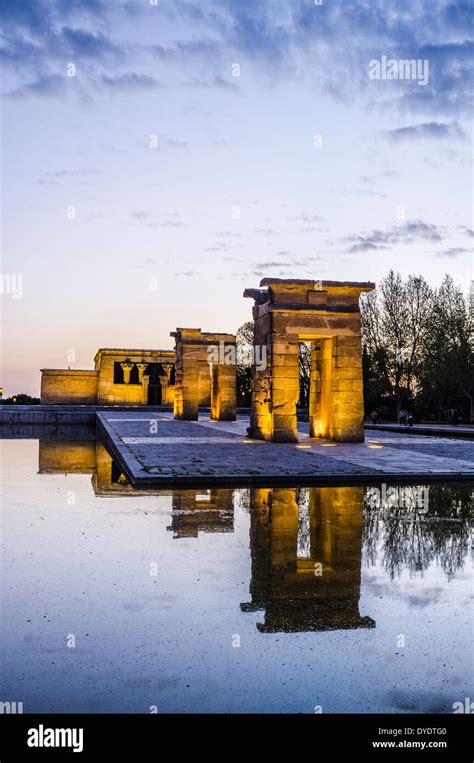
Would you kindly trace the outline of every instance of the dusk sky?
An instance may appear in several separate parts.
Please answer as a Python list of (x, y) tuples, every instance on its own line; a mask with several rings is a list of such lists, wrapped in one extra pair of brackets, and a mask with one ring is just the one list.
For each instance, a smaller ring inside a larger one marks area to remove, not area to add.
[[(470, 128), (473, 7), (469, 0), (323, 0), (199, 0), (2, 0), (3, 37), (0, 56), (3, 67), (2, 150), (2, 273), (22, 275), (22, 294), (2, 294), (4, 326), (2, 383), (6, 395), (21, 392), (39, 395), (40, 368), (91, 368), (98, 347), (173, 348), (170, 332), (178, 326), (200, 327), (205, 331), (233, 332), (251, 316), (251, 301), (242, 298), (244, 288), (257, 286), (264, 276), (378, 281), (392, 268), (404, 274), (422, 274), (435, 287), (448, 271), (466, 292), (473, 274)], [(428, 83), (415, 79), (370, 79), (370, 61), (383, 58), (429, 61)]]

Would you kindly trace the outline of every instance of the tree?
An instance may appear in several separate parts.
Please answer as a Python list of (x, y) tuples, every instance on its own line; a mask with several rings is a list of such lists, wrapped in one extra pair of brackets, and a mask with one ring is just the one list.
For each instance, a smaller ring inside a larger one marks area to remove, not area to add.
[(452, 410), (465, 405), (467, 418), (474, 422), (474, 321), (470, 314), (467, 302), (460, 288), (455, 285), (451, 276), (446, 275), (439, 289), (435, 291), (424, 355), (424, 361), (420, 379), (420, 384), (426, 404), (437, 409), (439, 417), (446, 410)]
[(299, 406), (303, 408), (308, 408), (309, 404), (310, 384), (311, 362), (311, 342), (300, 342), (298, 355), (299, 375), (300, 389)]
[(366, 373), (371, 373), (394, 403), (398, 422), (401, 408), (411, 400), (418, 390), (418, 382), (423, 356), (423, 349), (433, 302), (433, 291), (421, 276), (411, 276), (404, 282), (400, 274), (390, 271), (387, 277), (381, 281), (378, 289), (365, 295), (361, 300), (362, 345), (365, 360), (364, 364)]
[(0, 400), (0, 404), (7, 405), (40, 405), (40, 399), (36, 397), (33, 397), (25, 393), (19, 393), (15, 395), (5, 399)]
[(238, 405), (249, 407), (251, 400), (252, 361), (253, 355), (254, 331), (254, 325), (253, 321), (248, 321), (241, 326), (237, 331), (236, 336), (237, 354), (236, 363), (237, 385), (237, 401)]

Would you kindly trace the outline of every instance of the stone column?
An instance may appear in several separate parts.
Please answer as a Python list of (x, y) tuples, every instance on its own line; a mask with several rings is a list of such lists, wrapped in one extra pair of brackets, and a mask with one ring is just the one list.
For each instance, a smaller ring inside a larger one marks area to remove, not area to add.
[(211, 419), (219, 421), (236, 421), (236, 368), (234, 364), (213, 364), (212, 368), (211, 389)]
[(322, 356), (322, 341), (313, 341), (311, 344), (311, 363), (310, 382), (309, 405), (309, 413), (310, 437), (321, 437), (322, 428), (321, 419), (321, 395), (322, 387), (321, 378)]
[(173, 364), (168, 364), (162, 363), (162, 366), (166, 374), (168, 385), (170, 382), (171, 373), (173, 366)]
[(271, 354), (272, 388), (273, 438), (274, 442), (298, 442), (296, 406), (299, 395), (299, 371), (298, 358), (299, 346), (298, 341), (292, 341), (287, 335), (273, 335)]
[(168, 377), (165, 373), (164, 375), (160, 375), (159, 380), (160, 378), (161, 394), (161, 402), (163, 405), (166, 401), (168, 385)]
[(139, 382), (142, 386), (142, 405), (147, 405), (148, 401), (148, 386), (149, 380), (148, 376), (145, 376), (144, 374), (148, 364), (144, 362), (139, 362), (141, 363), (136, 363), (138, 371)]
[(210, 407), (211, 385), (210, 366), (207, 360), (200, 360), (198, 366), (198, 370), (199, 406)]
[(334, 367), (333, 354), (335, 338), (329, 338), (322, 341), (318, 359), (320, 366), (321, 403), (320, 408), (320, 422), (321, 420), (320, 435), (323, 438), (332, 438), (333, 406), (333, 389), (332, 384)]
[(139, 381), (140, 384), (143, 384), (144, 373), (146, 369), (148, 364), (143, 362), (139, 363), (136, 363), (138, 371)]
[[(258, 439), (271, 440), (273, 436), (272, 393), (271, 344), (267, 339), (271, 334), (271, 315), (261, 315), (256, 305), (253, 309), (254, 327), (254, 340), (251, 387), (251, 402), (250, 425), (248, 432), (249, 436)], [(266, 359), (259, 367), (257, 363), (257, 354), (260, 359)]]
[(129, 385), (130, 381), (130, 376), (131, 370), (133, 367), (133, 363), (130, 361), (126, 360), (126, 361), (120, 363), (124, 376), (124, 383)]
[(364, 426), (363, 422), (364, 414), (361, 340), (360, 336), (343, 336), (339, 335), (333, 339), (331, 376), (332, 406), (330, 428), (330, 437), (336, 441), (347, 442), (364, 442)]
[(171, 372), (173, 368), (173, 364), (166, 364), (162, 363), (162, 366), (166, 374), (166, 383), (162, 387), (162, 404), (169, 404), (174, 402), (174, 398), (170, 386)]
[(199, 400), (198, 396), (199, 370), (199, 365), (193, 345), (189, 345), (181, 344), (178, 348), (175, 370), (176, 377), (174, 409), (174, 416), (176, 419), (189, 420), (198, 420), (198, 406)]
[(149, 376), (147, 375), (143, 376), (142, 383), (142, 404), (147, 406), (148, 402), (148, 394), (149, 380)]

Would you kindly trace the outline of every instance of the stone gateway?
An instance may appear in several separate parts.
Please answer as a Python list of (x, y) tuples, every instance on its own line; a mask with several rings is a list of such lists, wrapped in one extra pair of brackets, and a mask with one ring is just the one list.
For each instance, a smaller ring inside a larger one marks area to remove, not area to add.
[(244, 297), (254, 298), (253, 316), (255, 325), (254, 338), (255, 352), (266, 346), (267, 368), (252, 366), (252, 398), (249, 437), (277, 442), (298, 442), (296, 407), (299, 396), (299, 343), (310, 342), (311, 350), (310, 397), (309, 404), (310, 436), (342, 442), (360, 442), (364, 440), (363, 415), (364, 417), (359, 297), (362, 292), (368, 292), (376, 288), (374, 283), (300, 280), (264, 278), (259, 285), (265, 288), (245, 290)]

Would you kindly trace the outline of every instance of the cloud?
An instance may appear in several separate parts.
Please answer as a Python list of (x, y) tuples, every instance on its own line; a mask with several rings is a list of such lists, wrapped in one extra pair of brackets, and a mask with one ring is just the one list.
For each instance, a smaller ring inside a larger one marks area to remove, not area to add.
[(97, 170), (91, 169), (76, 170), (68, 169), (64, 169), (60, 170), (43, 172), (37, 180), (40, 185), (48, 186), (61, 184), (62, 181), (73, 180), (80, 180), (97, 174)]
[(153, 219), (154, 217), (151, 213), (145, 210), (137, 210), (130, 213), (130, 217), (132, 217), (132, 218), (143, 222), (148, 221)]
[(324, 258), (315, 256), (298, 259), (290, 256), (286, 262), (276, 261), (269, 261), (257, 263), (253, 266), (261, 270), (267, 270), (271, 268), (285, 268), (285, 269), (297, 267), (305, 267), (309, 265), (313, 262), (323, 260)]
[(13, 99), (21, 99), (29, 96), (44, 97), (54, 97), (59, 95), (64, 91), (66, 83), (66, 78), (58, 75), (45, 75), (33, 81), (24, 85), (9, 91), (5, 95), (6, 98)]
[(471, 238), (474, 238), (474, 230), (466, 226), (457, 226), (457, 227), (460, 231), (466, 235)]
[(224, 242), (216, 242), (216, 244), (212, 246), (208, 247), (203, 250), (206, 252), (225, 252), (229, 250), (229, 245)]
[(392, 249), (395, 245), (402, 244), (407, 245), (420, 240), (432, 243), (439, 243), (445, 238), (446, 232), (443, 227), (431, 223), (427, 223), (420, 220), (416, 220), (403, 223), (397, 226), (393, 226), (385, 230), (375, 229), (368, 232), (345, 238), (344, 240), (351, 245), (347, 251), (352, 254), (382, 250)]
[(168, 227), (179, 228), (186, 227), (184, 222), (183, 222), (179, 220), (167, 220), (159, 224), (159, 227)]
[(165, 227), (181, 228), (185, 227), (185, 223), (179, 219), (179, 215), (176, 213), (164, 213), (165, 220), (159, 221), (156, 216), (147, 210), (143, 210), (139, 209), (131, 212), (129, 217), (144, 224), (145, 226), (154, 228)]
[(261, 235), (262, 235), (268, 238), (278, 234), (278, 233), (279, 232), (274, 229), (270, 228), (257, 228), (259, 229), (255, 229), (255, 233)]
[(62, 178), (83, 176), (92, 175), (97, 173), (97, 171), (93, 169), (85, 169), (77, 170), (65, 169), (54, 171), (45, 171), (43, 176), (54, 178)]
[(67, 27), (63, 27), (56, 38), (58, 51), (60, 50), (62, 54), (70, 55), (74, 59), (94, 58), (97, 59), (111, 54), (120, 55), (121, 51), (119, 47), (103, 34), (92, 32), (82, 29), (74, 29)]
[[(29, 96), (46, 97), (58, 97), (70, 92), (77, 92), (84, 96), (89, 88), (89, 95), (97, 89), (111, 93), (127, 93), (147, 91), (163, 87), (164, 86), (153, 77), (135, 72), (126, 72), (116, 75), (102, 74), (95, 78), (88, 78), (81, 80), (76, 77), (61, 76), (56, 74), (43, 76), (34, 81), (6, 93), (5, 97), (12, 99), (25, 98)], [(176, 141), (168, 141), (169, 147), (178, 147)]]
[(158, 58), (163, 61), (181, 62), (182, 60), (191, 58), (195, 59), (200, 57), (207, 59), (216, 56), (221, 50), (221, 45), (218, 41), (207, 38), (201, 39), (177, 41), (171, 46), (167, 47), (161, 45), (155, 45), (151, 47), (151, 53)]
[[(472, 10), (466, 0), (422, 0), (401, 6), (394, 0), (327, 2), (318, 7), (310, 0), (277, 0), (269, 6), (268, 0), (183, 0), (176, 8), (165, 2), (158, 8), (128, 0), (14, 0), (3, 0), (2, 9), (5, 42), (0, 57), (13, 68), (19, 79), (14, 88), (21, 89), (28, 81), (54, 74), (58, 63), (70, 58), (91, 65), (115, 58), (133, 70), (133, 59), (140, 55), (143, 66), (147, 57), (150, 68), (144, 68), (143, 75), (154, 79), (154, 65), (158, 59), (164, 66), (169, 62), (180, 69), (188, 85), (237, 93), (240, 84), (230, 77), (230, 62), (240, 62), (243, 76), (251, 69), (252, 78), (274, 83), (289, 76), (339, 100), (357, 97), (361, 102), (401, 113), (425, 114), (437, 120), (440, 115), (468, 115), (472, 102), (470, 88), (473, 54), (469, 31), (473, 28)], [(383, 54), (398, 59), (429, 59), (430, 77), (427, 87), (419, 87), (416, 82), (371, 81), (368, 76), (368, 61)], [(148, 43), (148, 31), (158, 13), (171, 40)], [(335, 57), (334, 50), (344, 45), (344, 55)], [(215, 75), (208, 79), (204, 73), (215, 70)], [(216, 67), (229, 72), (228, 80)]]
[(241, 238), (242, 234), (233, 231), (227, 230), (223, 230), (225, 231), (217, 231), (215, 235), (220, 238), (226, 237), (237, 238)]
[(391, 249), (393, 247), (379, 243), (375, 243), (369, 240), (361, 240), (360, 242), (352, 245), (347, 251), (352, 254), (362, 253), (374, 251)]
[(466, 248), (460, 247), (452, 247), (445, 250), (437, 252), (435, 256), (442, 258), (454, 258), (460, 255), (465, 254), (472, 254), (474, 250)]
[(440, 140), (448, 138), (466, 141), (467, 137), (464, 131), (460, 126), (458, 122), (449, 123), (429, 122), (402, 127), (391, 130), (384, 131), (384, 135), (390, 140), (394, 142), (400, 142), (410, 140)]
[(235, 83), (225, 79), (223, 77), (216, 75), (210, 80), (206, 80), (195, 78), (185, 83), (186, 86), (194, 88), (213, 89), (221, 90), (223, 91), (238, 92), (239, 88)]
[(353, 188), (331, 188), (330, 190), (335, 193), (343, 195), (351, 195), (372, 197), (379, 198), (386, 198), (386, 194), (381, 192), (366, 188), (360, 187), (355, 187)]
[(308, 224), (313, 223), (321, 223), (326, 222), (325, 218), (324, 218), (317, 214), (307, 214), (303, 213), (296, 216), (292, 220), (303, 222)]
[(150, 90), (163, 87), (164, 86), (153, 77), (143, 74), (139, 74), (135, 72), (126, 72), (115, 76), (105, 75), (101, 75), (98, 82), (108, 88), (117, 91), (125, 92), (136, 91)]

